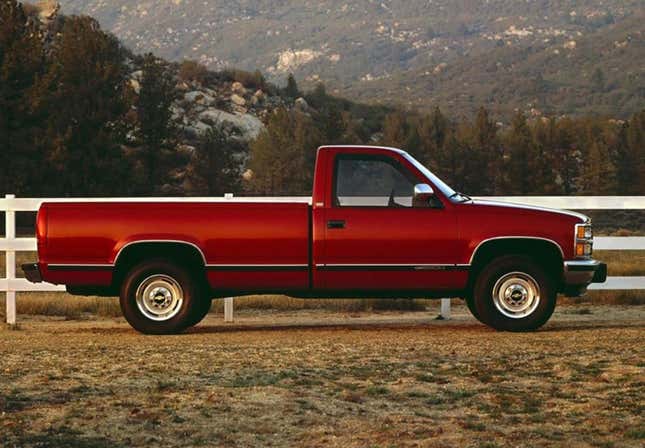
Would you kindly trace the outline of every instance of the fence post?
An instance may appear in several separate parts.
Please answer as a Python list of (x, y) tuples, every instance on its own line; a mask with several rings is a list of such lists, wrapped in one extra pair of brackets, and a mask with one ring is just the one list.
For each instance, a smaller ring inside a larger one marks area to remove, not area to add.
[[(226, 323), (232, 323), (234, 320), (233, 314), (234, 306), (234, 301), (233, 297), (228, 297), (224, 299), (224, 319)], [(225, 193), (224, 198), (231, 201), (234, 197), (234, 193)]]
[(449, 298), (442, 298), (441, 301), (441, 306), (440, 317), (444, 320), (449, 320), (451, 317), (451, 299)]
[(234, 321), (233, 314), (233, 297), (228, 297), (224, 299), (224, 318), (225, 322), (230, 323)]
[[(6, 323), (11, 326), (16, 326), (16, 293), (12, 290), (11, 283), (15, 278), (15, 267), (16, 263), (15, 256), (15, 251), (9, 246), (5, 252), (6, 262), (6, 278), (8, 283), (8, 287), (6, 293)], [(16, 235), (15, 228), (15, 212), (11, 208), (11, 202), (9, 201), (9, 205), (5, 213), (5, 235), (8, 243), (15, 239)], [(10, 194), (6, 194), (5, 199), (14, 199), (16, 195)]]

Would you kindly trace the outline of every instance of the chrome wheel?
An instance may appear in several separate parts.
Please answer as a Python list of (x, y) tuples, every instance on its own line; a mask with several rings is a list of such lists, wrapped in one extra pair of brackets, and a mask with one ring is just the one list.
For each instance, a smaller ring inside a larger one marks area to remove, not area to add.
[(156, 321), (166, 321), (171, 319), (177, 315), (181, 309), (184, 300), (182, 288), (175, 279), (167, 275), (159, 274), (155, 274), (150, 276), (143, 280), (137, 289), (135, 294), (137, 307), (143, 315), (149, 319)]
[(532, 314), (537, 308), (540, 302), (540, 292), (539, 285), (532, 276), (522, 272), (512, 272), (502, 276), (495, 284), (492, 291), (493, 301), (497, 309), (505, 316), (514, 319), (519, 319), (524, 318)]

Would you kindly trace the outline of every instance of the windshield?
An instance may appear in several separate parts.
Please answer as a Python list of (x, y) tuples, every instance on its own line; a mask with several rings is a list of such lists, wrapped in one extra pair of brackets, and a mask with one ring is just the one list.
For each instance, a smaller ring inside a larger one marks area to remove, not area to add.
[(403, 156), (419, 170), (435, 187), (441, 191), (443, 195), (450, 199), (452, 201), (463, 201), (462, 195), (458, 193), (440, 179), (429, 170), (422, 164), (410, 155), (404, 152)]

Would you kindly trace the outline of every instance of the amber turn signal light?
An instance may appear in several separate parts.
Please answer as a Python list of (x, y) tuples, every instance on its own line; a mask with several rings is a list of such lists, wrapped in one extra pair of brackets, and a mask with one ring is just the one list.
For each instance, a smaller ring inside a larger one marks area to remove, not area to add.
[(580, 242), (576, 244), (576, 256), (590, 256), (592, 252), (592, 245), (588, 243)]
[(577, 238), (580, 239), (584, 239), (585, 235), (585, 228), (582, 226), (578, 226), (577, 229)]

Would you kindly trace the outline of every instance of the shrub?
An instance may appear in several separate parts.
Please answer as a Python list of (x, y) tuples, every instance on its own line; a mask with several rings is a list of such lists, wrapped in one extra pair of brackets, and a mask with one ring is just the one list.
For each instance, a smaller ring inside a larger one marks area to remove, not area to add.
[(191, 60), (185, 60), (180, 64), (179, 68), (178, 75), (181, 80), (186, 81), (196, 82), (203, 85), (206, 80), (208, 73), (207, 68), (203, 65), (195, 61)]

